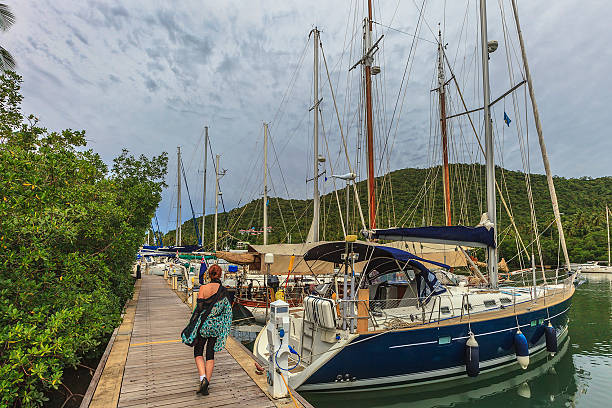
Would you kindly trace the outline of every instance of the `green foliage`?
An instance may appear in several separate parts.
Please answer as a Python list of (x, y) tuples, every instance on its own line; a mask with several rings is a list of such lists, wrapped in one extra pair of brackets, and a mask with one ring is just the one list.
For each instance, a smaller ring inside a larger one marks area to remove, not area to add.
[(21, 79), (16, 73), (8, 72), (0, 76), (0, 250), (0, 406), (39, 406), (45, 399), (45, 393), (60, 386), (64, 367), (76, 365), (83, 357), (95, 352), (119, 323), (122, 306), (131, 295), (133, 286), (130, 270), (136, 253), (160, 199), (167, 162), (166, 153), (150, 160), (143, 156), (136, 160), (125, 151), (115, 160), (111, 172), (96, 152), (86, 150), (85, 131), (65, 130), (61, 132), (52, 132), (37, 126), (35, 117), (24, 118), (20, 109), (21, 96), (19, 92)]
[[(7, 31), (15, 22), (15, 16), (8, 5), (0, 2), (0, 31)], [(8, 50), (1, 46), (0, 47), (0, 70), (15, 70), (16, 63), (13, 57)]]
[[(612, 177), (570, 179), (554, 177), (570, 258), (574, 262), (607, 259), (605, 204), (612, 203)], [(445, 221), (441, 175), (439, 167), (427, 169), (409, 168), (395, 171), (377, 179), (378, 202), (377, 225), (381, 227), (404, 226), (443, 225)], [(486, 211), (484, 166), (479, 165), (455, 164), (451, 166), (452, 224), (477, 225), (482, 213)], [(312, 200), (288, 200), (270, 197), (268, 210), (270, 226), (269, 243), (287, 242), (290, 233), (292, 242), (304, 242), (312, 219)], [(534, 237), (524, 173), (497, 168), (496, 177), (526, 246), (533, 241)], [(556, 265), (559, 252), (558, 235), (555, 226), (547, 183), (544, 175), (531, 174), (530, 178), (545, 264)], [(262, 244), (262, 235), (243, 235), (238, 230), (254, 227), (258, 230), (262, 229), (262, 200), (260, 199), (219, 215), (219, 236), (223, 238), (220, 245), (233, 245), (239, 240)], [(340, 189), (337, 200), (334, 192), (321, 197), (321, 226), (320, 235), (322, 240), (343, 239), (337, 201), (345, 214), (345, 189)], [(515, 233), (507, 213), (498, 197), (498, 214), (500, 256), (509, 261), (511, 266), (520, 267)], [(361, 228), (361, 221), (352, 201), (349, 233), (357, 233)], [(196, 243), (192, 221), (183, 223), (183, 243)], [(213, 237), (213, 215), (206, 215), (205, 247), (210, 248)], [(367, 221), (366, 182), (359, 182), (358, 187), (364, 214)], [(166, 244), (174, 243), (174, 231), (169, 231), (164, 238)], [(537, 254), (536, 247), (528, 247)], [(201, 226), (201, 216), (197, 222)]]

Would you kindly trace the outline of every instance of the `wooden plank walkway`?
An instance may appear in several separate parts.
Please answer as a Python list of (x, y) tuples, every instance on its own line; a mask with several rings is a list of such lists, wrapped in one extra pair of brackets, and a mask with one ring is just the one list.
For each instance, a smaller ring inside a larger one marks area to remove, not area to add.
[[(195, 393), (199, 383), (198, 374), (193, 357), (193, 349), (182, 344), (178, 338), (190, 315), (190, 310), (169, 287), (163, 277), (144, 274), (136, 289), (134, 299), (128, 305), (124, 321), (119, 329), (113, 346), (89, 407), (123, 407), (138, 408), (182, 406), (199, 407), (266, 407), (295, 406), (290, 400), (272, 401), (265, 392), (265, 378), (256, 378), (254, 374), (245, 372), (254, 365), (247, 352), (238, 349), (242, 346), (230, 337), (227, 344), (232, 354), (225, 349), (215, 354), (215, 366), (208, 396), (202, 396)], [(303, 407), (310, 405), (295, 394)], [(124, 370), (119, 366), (124, 363)]]

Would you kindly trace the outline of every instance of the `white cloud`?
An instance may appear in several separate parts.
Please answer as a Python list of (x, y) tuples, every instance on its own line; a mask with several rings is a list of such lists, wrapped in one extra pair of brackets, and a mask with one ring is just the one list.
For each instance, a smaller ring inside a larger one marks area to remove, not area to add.
[[(262, 121), (273, 121), (271, 131), (291, 197), (305, 198), (312, 190), (304, 181), (310, 175), (312, 118), (308, 111), (312, 103), (312, 43), (304, 49), (311, 27), (319, 26), (346, 131), (353, 151), (357, 136), (358, 74), (347, 76), (347, 68), (359, 59), (363, 2), (234, 1), (214, 2), (160, 2), (142, 1), (61, 1), (19, 2), (13, 5), (18, 23), (2, 37), (6, 48), (13, 52), (24, 80), (24, 111), (36, 113), (47, 128), (85, 128), (92, 146), (109, 162), (124, 147), (135, 153), (156, 154), (166, 150), (171, 156), (168, 184), (175, 183), (174, 151), (182, 144), (194, 200), (201, 196), (200, 152), (196, 150), (203, 126), (208, 124), (215, 153), (222, 153), (222, 166), (230, 171), (223, 181), (224, 197), (228, 207), (260, 195)], [(612, 56), (606, 42), (610, 33), (603, 0), (579, 4), (568, 0), (553, 2), (518, 2), (553, 171), (562, 176), (610, 175), (607, 156), (612, 147), (606, 118), (611, 96), (604, 84)], [(435, 44), (419, 40), (397, 129), (393, 126), (388, 143), (391, 168), (430, 165), (430, 90), (434, 85)], [(449, 55), (462, 82), (469, 107), (475, 107), (481, 99), (478, 80), (479, 61), (472, 56), (477, 43), (477, 2), (427, 1), (426, 22), (418, 34), (429, 41), (442, 21)], [(412, 40), (411, 36), (376, 25), (376, 36), (386, 34), (378, 60), (383, 69), (377, 91), (386, 101), (375, 111), (385, 122), (378, 130), (378, 151), (383, 146)], [(496, 2), (489, 2), (489, 36), (500, 41), (500, 49), (491, 57), (492, 97), (502, 94), (511, 85), (508, 77), (499, 8)], [(408, 33), (414, 32), (417, 19), (416, 1), (380, 2), (375, 20)], [(320, 80), (325, 129), (329, 139), (331, 160), (340, 172), (346, 169), (340, 149), (340, 137), (324, 71)], [(522, 167), (513, 130), (507, 128), (504, 132), (504, 165), (513, 168)], [(163, 228), (172, 227), (171, 189), (166, 193), (159, 214)], [(271, 156), (275, 194), (287, 195), (276, 164)], [(497, 129), (502, 130), (501, 116), (505, 108), (516, 122), (510, 99), (495, 109)], [(538, 158), (535, 129), (529, 124), (532, 158)], [(516, 81), (520, 79), (515, 49), (511, 50)], [(508, 2), (504, 0), (508, 24), (512, 24)], [(540, 169), (539, 160), (534, 159), (533, 169)], [(472, 136), (463, 128), (466, 140)], [(291, 83), (291, 92), (282, 100)]]

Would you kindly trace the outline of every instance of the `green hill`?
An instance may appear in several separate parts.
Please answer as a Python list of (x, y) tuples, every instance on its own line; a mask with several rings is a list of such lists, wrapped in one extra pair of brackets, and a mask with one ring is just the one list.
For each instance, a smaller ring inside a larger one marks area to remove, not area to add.
[[(606, 202), (612, 202), (612, 177), (569, 179), (555, 176), (555, 181), (571, 262), (581, 262), (597, 259), (607, 259), (605, 208)], [(377, 179), (377, 227), (437, 225), (444, 225), (444, 208), (440, 167), (424, 169), (409, 168), (395, 171)], [(451, 166), (451, 204), (453, 224), (476, 225), (486, 210), (484, 165), (455, 164)], [(268, 243), (300, 242), (305, 239), (312, 220), (312, 200), (288, 200), (271, 196), (268, 211), (270, 230)], [(220, 242), (219, 247), (232, 246), (239, 240), (262, 244), (263, 234), (249, 235), (239, 231), (253, 228), (262, 230), (262, 199), (220, 214), (218, 219)], [(554, 221), (545, 175), (530, 174), (535, 211), (545, 264), (557, 265), (559, 240)], [(496, 177), (505, 199), (512, 212), (525, 245), (534, 241), (534, 237), (524, 173), (497, 168)], [(343, 235), (335, 193), (331, 192), (321, 197), (320, 239), (325, 240), (342, 239)], [(498, 196), (498, 213), (500, 255), (514, 265), (518, 265), (516, 235), (506, 212)], [(351, 191), (350, 233), (356, 233), (362, 228)], [(183, 244), (196, 243), (193, 221), (183, 223)], [(214, 215), (206, 215), (205, 248), (212, 247)], [(366, 183), (361, 181), (357, 186), (367, 223)], [(345, 212), (345, 189), (337, 191), (344, 218)], [(173, 229), (164, 236), (164, 243), (173, 244), (175, 233)], [(201, 216), (197, 222), (201, 226)], [(533, 251), (538, 255), (534, 244)]]

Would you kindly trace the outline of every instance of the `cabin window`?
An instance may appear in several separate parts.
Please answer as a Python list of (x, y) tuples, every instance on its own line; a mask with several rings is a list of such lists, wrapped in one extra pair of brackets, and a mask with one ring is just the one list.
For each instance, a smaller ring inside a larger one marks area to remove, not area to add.
[(467, 303), (463, 305), (464, 308), (467, 312), (467, 310), (471, 310), (473, 309), (471, 304), (469, 303)]
[(450, 308), (447, 306), (442, 306), (440, 309), (441, 313), (444, 314), (450, 314)]
[(451, 337), (449, 336), (443, 336), (445, 337), (440, 337), (438, 343), (440, 344), (438, 345), (443, 345), (450, 344), (451, 342)]
[(539, 325), (543, 325), (545, 323), (545, 319), (541, 319), (538, 321)]
[(531, 320), (530, 326), (533, 327), (537, 326), (538, 322), (537, 320), (533, 320), (532, 322)]
[(484, 306), (487, 307), (495, 307), (496, 305), (496, 301), (494, 300), (485, 300), (484, 302)]
[(508, 304), (512, 303), (511, 299), (510, 298), (502, 297), (500, 299), (500, 303), (503, 304)]

